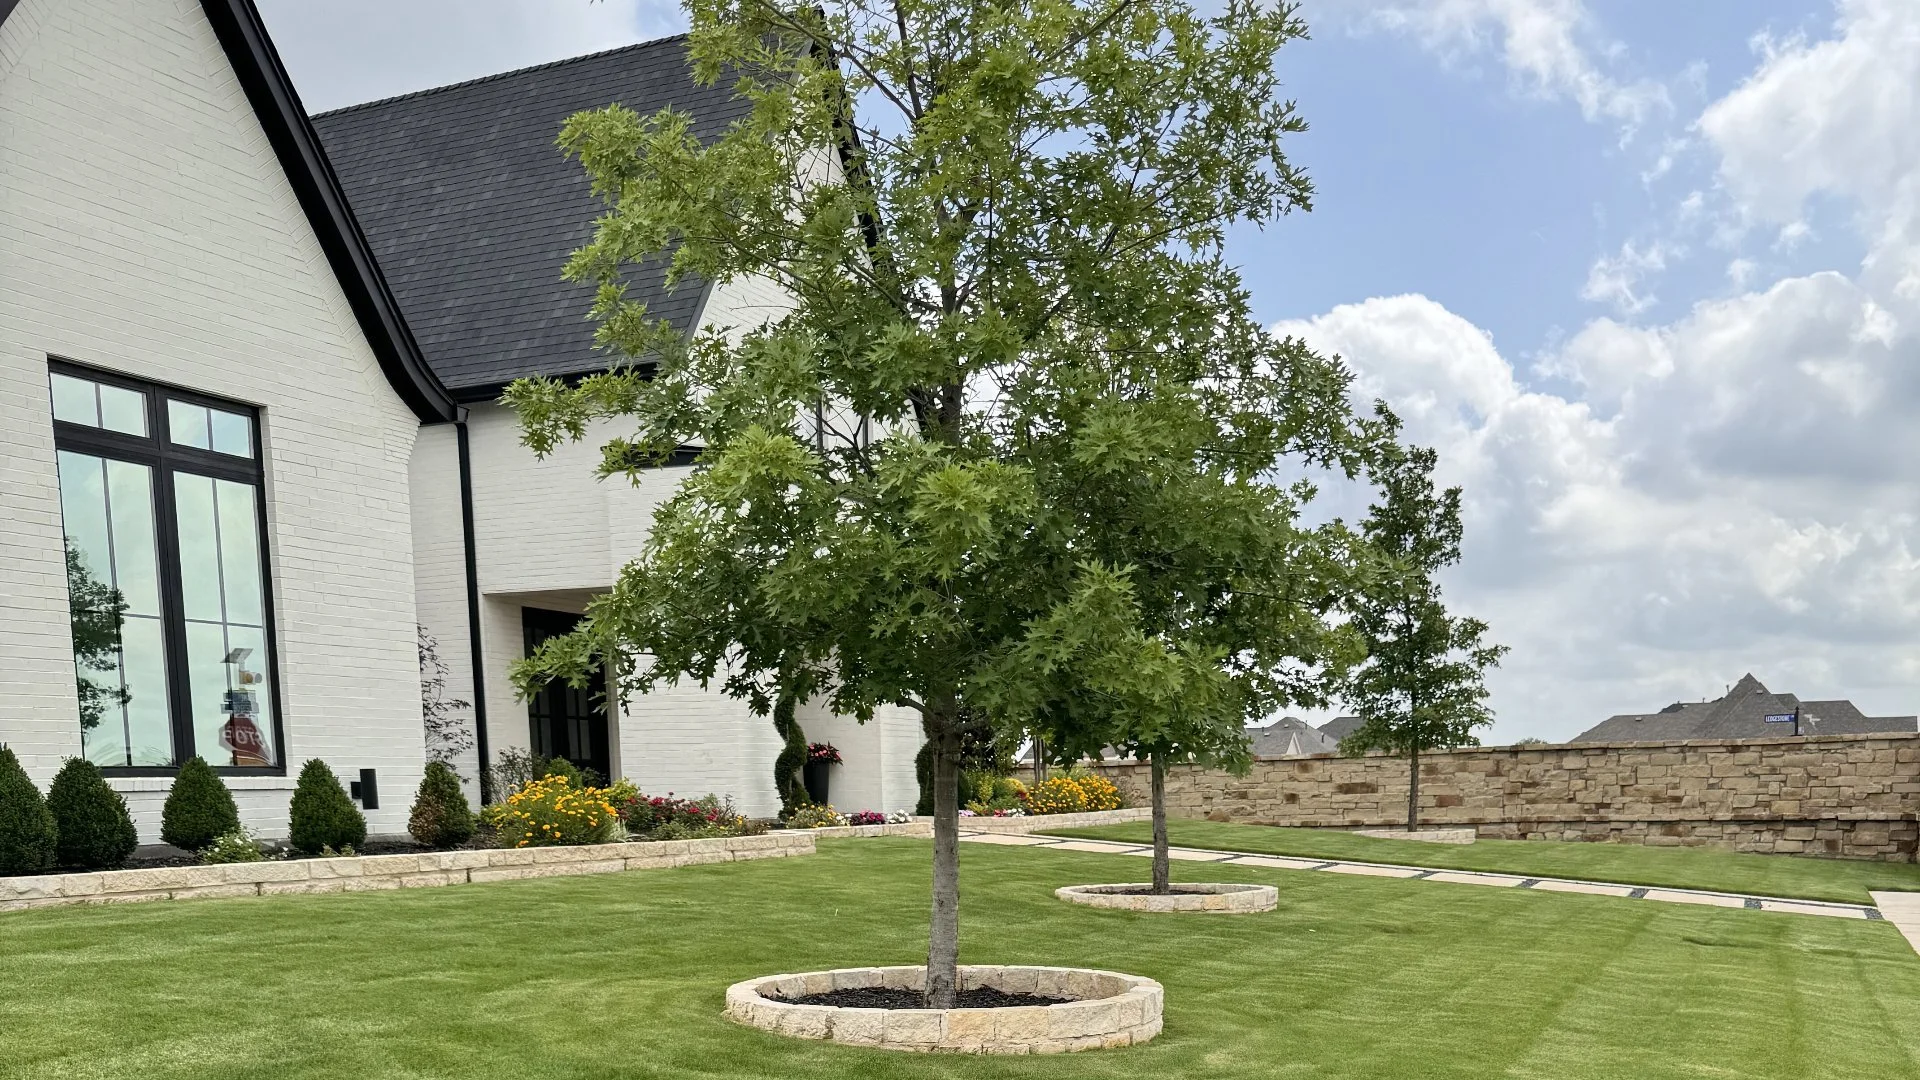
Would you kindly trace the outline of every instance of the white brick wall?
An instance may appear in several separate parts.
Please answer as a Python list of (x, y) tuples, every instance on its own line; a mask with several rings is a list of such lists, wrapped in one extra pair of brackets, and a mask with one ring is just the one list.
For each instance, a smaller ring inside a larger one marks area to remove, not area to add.
[[(641, 553), (657, 505), (671, 495), (684, 469), (649, 470), (637, 484), (593, 478), (602, 442), (618, 429), (605, 424), (541, 462), (520, 443), (516, 418), (501, 406), (473, 406), (469, 420), (490, 749), (529, 745), (527, 707), (515, 698), (507, 670), (524, 652), (520, 615), (523, 605), (578, 612), (592, 594), (609, 588), (623, 566)], [(650, 793), (729, 794), (750, 815), (771, 815), (779, 808), (770, 775), (779, 744), (768, 718), (753, 716), (744, 704), (690, 684), (635, 697), (620, 715), (612, 737), (616, 770)], [(442, 658), (460, 671), (448, 689), (470, 699), (466, 614), (453, 434), (428, 429), (416, 445), (413, 466), (416, 576), (422, 620), (440, 641)], [(844, 809), (911, 809), (917, 797), (912, 761), (921, 741), (917, 717), (891, 709), (867, 726), (817, 710), (801, 722), (811, 741), (835, 741), (848, 761), (835, 775), (835, 801)], [(706, 312), (708, 324), (738, 329), (779, 314), (789, 301), (770, 281), (745, 279), (713, 289)]]
[[(373, 832), (401, 832), (421, 763), (408, 479), (416, 422), (386, 381), (196, 0), (24, 0), (0, 31), (0, 611), (0, 733), (43, 785), (79, 744), (46, 367), (48, 354), (257, 404), (263, 409), (270, 547), (289, 773), (307, 757), (323, 757), (345, 779), (365, 767), (379, 768), (383, 807), (369, 815)], [(269, 835), (284, 834), (289, 777), (234, 781), (248, 823)], [(151, 842), (165, 782), (119, 780)]]

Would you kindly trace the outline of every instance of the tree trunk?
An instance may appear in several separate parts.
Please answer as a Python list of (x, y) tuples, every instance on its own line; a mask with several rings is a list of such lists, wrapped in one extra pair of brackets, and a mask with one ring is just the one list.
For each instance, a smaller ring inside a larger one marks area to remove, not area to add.
[(928, 734), (934, 750), (932, 758), (934, 817), (932, 900), (925, 995), (928, 1008), (943, 1009), (954, 1007), (958, 984), (957, 972), (959, 920), (958, 843), (958, 797), (961, 749), (954, 704), (949, 700), (945, 715), (931, 719)]
[(1043, 782), (1047, 779), (1048, 771), (1046, 759), (1046, 749), (1043, 737), (1036, 733), (1033, 737), (1033, 748), (1034, 758), (1033, 777), (1036, 785)]
[(1153, 844), (1152, 875), (1152, 891), (1159, 896), (1171, 893), (1165, 796), (1164, 765), (1159, 755), (1151, 755), (1150, 760)]
[(1410, 752), (1410, 778), (1407, 815), (1407, 831), (1411, 833), (1417, 830), (1418, 822), (1419, 774), (1419, 749), (1416, 745)]

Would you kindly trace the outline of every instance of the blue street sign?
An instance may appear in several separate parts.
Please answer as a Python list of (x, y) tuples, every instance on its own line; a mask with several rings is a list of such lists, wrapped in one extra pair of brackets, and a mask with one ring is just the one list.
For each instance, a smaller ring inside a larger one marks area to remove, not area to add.
[(1764, 721), (1768, 723), (1790, 723), (1795, 721), (1795, 714), (1772, 714), (1764, 716)]

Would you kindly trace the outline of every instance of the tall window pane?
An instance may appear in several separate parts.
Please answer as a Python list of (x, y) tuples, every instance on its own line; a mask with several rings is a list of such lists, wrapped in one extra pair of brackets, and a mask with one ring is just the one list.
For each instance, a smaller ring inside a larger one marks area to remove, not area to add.
[(250, 485), (183, 472), (174, 473), (183, 608), (186, 621), (188, 673), (196, 749), (214, 765), (265, 766), (275, 764), (278, 749), (271, 745), (271, 701), (267, 688), (263, 576), (254, 488)]
[(99, 765), (165, 766), (174, 762), (160, 617), (153, 508), (152, 470), (146, 466), (63, 450), (58, 455), (78, 697), (85, 755)]

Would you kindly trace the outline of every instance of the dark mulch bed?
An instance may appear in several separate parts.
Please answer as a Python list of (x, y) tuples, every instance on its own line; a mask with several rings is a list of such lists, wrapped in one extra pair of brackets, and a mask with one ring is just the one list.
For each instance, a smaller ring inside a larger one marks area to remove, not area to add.
[(1171, 887), (1169, 894), (1156, 894), (1150, 886), (1128, 889), (1101, 888), (1093, 891), (1093, 895), (1137, 896), (1160, 895), (1208, 895), (1210, 891), (1187, 887), (1176, 884)]
[[(788, 1003), (837, 1007), (900, 1010), (918, 1010), (927, 1008), (924, 998), (919, 991), (875, 988), (837, 990), (796, 999), (785, 999)], [(988, 987), (961, 991), (957, 995), (956, 1008), (990, 1008), (1044, 1006), (1068, 1003), (1068, 999), (1020, 993), (1008, 993)]]

